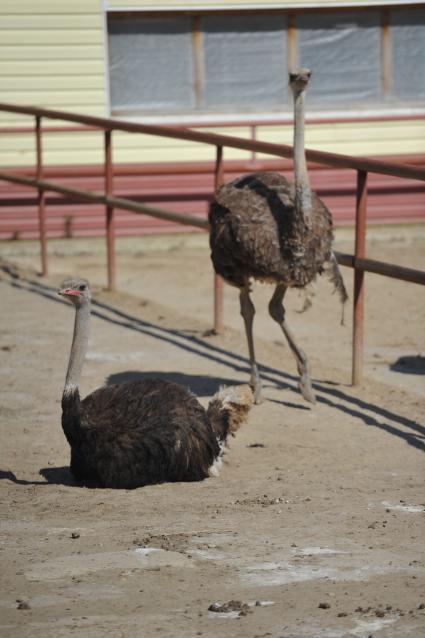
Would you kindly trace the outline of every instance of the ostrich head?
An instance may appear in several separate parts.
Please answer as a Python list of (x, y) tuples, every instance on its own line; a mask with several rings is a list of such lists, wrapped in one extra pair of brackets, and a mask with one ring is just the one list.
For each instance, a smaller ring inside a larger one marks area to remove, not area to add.
[(58, 294), (67, 298), (77, 307), (81, 306), (89, 302), (91, 298), (90, 288), (87, 280), (80, 278), (66, 279), (62, 284)]
[(307, 68), (301, 68), (292, 70), (289, 74), (289, 84), (293, 92), (296, 93), (300, 92), (306, 89), (312, 74), (311, 70)]

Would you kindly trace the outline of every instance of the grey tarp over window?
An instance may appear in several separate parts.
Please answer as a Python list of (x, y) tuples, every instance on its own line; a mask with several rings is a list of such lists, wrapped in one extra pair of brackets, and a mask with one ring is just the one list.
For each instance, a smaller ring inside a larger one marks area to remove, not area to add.
[(313, 69), (313, 78), (309, 92), (309, 104), (324, 104), (328, 105), (355, 104), (366, 101), (377, 101), (380, 95), (380, 16), (378, 12), (367, 13), (353, 12), (341, 13), (310, 14), (297, 16), (297, 27), (299, 58), (302, 65)]
[(390, 90), (391, 96), (402, 99), (424, 100), (425, 96), (425, 12), (417, 10), (398, 10), (391, 13), (390, 31), (391, 37), (391, 73)]
[(204, 70), (204, 106), (208, 108), (227, 108), (232, 106), (257, 111), (259, 107), (271, 109), (285, 105), (287, 98), (287, 65), (286, 18), (282, 16), (214, 16), (202, 18)]
[(187, 17), (146, 19), (137, 17), (114, 19), (109, 24), (109, 54), (111, 102), (114, 110), (126, 109), (163, 110), (190, 109), (195, 106), (192, 85), (193, 81), (192, 60), (191, 19)]
[[(292, 108), (287, 84), (288, 62), (288, 44), (287, 14), (241, 14), (201, 15), (197, 17), (186, 15), (169, 15), (154, 17), (138, 14), (108, 17), (111, 105), (113, 113), (245, 113), (283, 111)], [(295, 16), (295, 38), (291, 45), (297, 54), (299, 64), (312, 68), (313, 75), (308, 98), (309, 109), (357, 108), (405, 103), (418, 103), (425, 98), (425, 9), (390, 9), (389, 37), (384, 46), (383, 31), (384, 13), (378, 9), (351, 11), (301, 12)], [(389, 50), (389, 75), (384, 87), (382, 59)], [(200, 33), (193, 37), (198, 28)]]

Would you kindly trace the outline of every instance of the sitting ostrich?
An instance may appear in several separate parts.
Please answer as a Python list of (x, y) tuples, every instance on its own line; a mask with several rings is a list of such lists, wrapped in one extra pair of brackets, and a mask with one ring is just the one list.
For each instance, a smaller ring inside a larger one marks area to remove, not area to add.
[(99, 388), (82, 400), (79, 395), (79, 383), (88, 343), (91, 295), (88, 283), (85, 279), (72, 279), (64, 282), (59, 294), (70, 300), (75, 305), (75, 319), (73, 339), (62, 400), (62, 426), (71, 449), (71, 470), (77, 482), (87, 486), (130, 489), (149, 484), (171, 481), (197, 481), (217, 472), (217, 465), (228, 436), (233, 434), (245, 420), (252, 403), (252, 393), (248, 385), (223, 388), (214, 396), (206, 411), (191, 392), (178, 384), (158, 379), (138, 380)]
[(333, 236), (331, 212), (310, 188), (304, 146), (304, 109), (305, 93), (311, 74), (309, 69), (300, 69), (289, 74), (289, 81), (294, 100), (294, 183), (290, 183), (280, 174), (273, 172), (262, 172), (245, 175), (219, 187), (211, 204), (209, 213), (211, 257), (216, 272), (232, 285), (240, 289), (240, 306), (247, 338), (251, 370), (251, 383), (256, 404), (261, 401), (261, 382), (256, 363), (252, 329), (255, 309), (250, 296), (250, 278), (277, 284), (269, 305), (269, 314), (280, 326), (296, 359), (300, 378), (299, 385), (302, 395), (307, 401), (314, 402), (315, 397), (311, 382), (309, 362), (303, 350), (297, 345), (285, 318), (283, 299), (288, 287), (304, 288), (324, 271), (324, 264), (329, 261), (331, 278), (343, 303), (348, 299), (347, 294), (332, 247)]

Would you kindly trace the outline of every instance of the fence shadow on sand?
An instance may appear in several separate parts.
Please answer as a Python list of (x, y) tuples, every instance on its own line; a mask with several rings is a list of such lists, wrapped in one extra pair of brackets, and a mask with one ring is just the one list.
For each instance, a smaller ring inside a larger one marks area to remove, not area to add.
[[(187, 331), (170, 328), (146, 321), (134, 315), (129, 314), (115, 306), (93, 299), (92, 304), (92, 314), (102, 320), (110, 323), (124, 330), (129, 330), (167, 343), (171, 346), (182, 349), (197, 357), (207, 359), (229, 369), (229, 378), (223, 378), (193, 375), (179, 375), (172, 371), (166, 378), (182, 383), (199, 395), (212, 395), (221, 384), (240, 383), (240, 379), (232, 378), (231, 372), (243, 373), (248, 379), (249, 363), (247, 358), (222, 347), (208, 338), (195, 335)], [(425, 452), (425, 426), (399, 414), (350, 394), (334, 384), (316, 380), (313, 384), (317, 402), (339, 411), (361, 421), (368, 426), (375, 427), (401, 439), (408, 444)], [(6, 276), (4, 280), (14, 287), (46, 298), (55, 303), (69, 304), (57, 295), (57, 290), (37, 280), (22, 276), (12, 268), (4, 265), (0, 268)], [(298, 394), (297, 377), (286, 372), (260, 363), (259, 367), (263, 381), (281, 389)], [(128, 372), (109, 376), (108, 382), (118, 382), (130, 379), (157, 376), (166, 377), (164, 372)], [(283, 401), (278, 401), (291, 409), (295, 408), (308, 409), (308, 406), (301, 406)]]

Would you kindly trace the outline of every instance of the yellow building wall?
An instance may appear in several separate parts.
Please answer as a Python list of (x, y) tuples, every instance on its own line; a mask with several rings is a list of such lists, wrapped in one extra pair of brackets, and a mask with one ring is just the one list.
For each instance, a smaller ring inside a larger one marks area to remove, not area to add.
[[(105, 18), (102, 0), (0, 0), (0, 102), (29, 105), (98, 116), (108, 116), (107, 73), (106, 45), (104, 27)], [(308, 125), (306, 141), (308, 147), (339, 153), (365, 155), (417, 153), (425, 151), (425, 121), (407, 121), (323, 124)], [(154, 137), (113, 133), (114, 159), (119, 162), (199, 161), (214, 159), (214, 149), (209, 146)], [(103, 161), (103, 136), (101, 132), (69, 133), (48, 133), (44, 137), (44, 162), (53, 165), (97, 163)], [(34, 134), (5, 134), (0, 131), (0, 166), (29, 166), (35, 162)], [(157, 4), (134, 0), (108, 0), (105, 4), (106, 8), (149, 8), (185, 6), (229, 6), (229, 2), (220, 2), (163, 0)], [(259, 126), (256, 138), (266, 141), (292, 143), (292, 130), (290, 125), (275, 127)], [(0, 112), (0, 128), (33, 125), (33, 118)], [(212, 129), (223, 134), (250, 137), (249, 126)], [(225, 158), (232, 159), (249, 157), (248, 152), (226, 149)], [(267, 5), (283, 6), (288, 3), (267, 0)], [(232, 0), (231, 5), (260, 4)], [(46, 125), (57, 126), (65, 123), (56, 121), (45, 121)], [(328, 0), (326, 4), (336, 4), (336, 0)]]
[[(103, 19), (100, 0), (0, 0), (0, 101), (21, 104), (34, 104), (45, 107), (72, 110), (76, 109), (95, 115), (105, 115), (105, 73)], [(15, 118), (1, 112), (0, 126), (22, 118)]]

